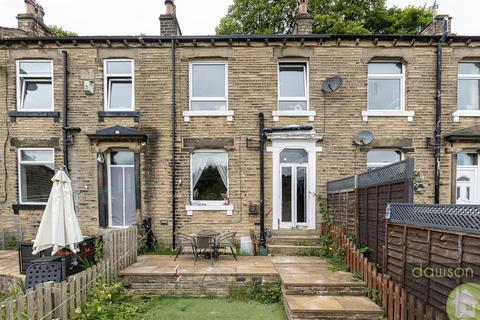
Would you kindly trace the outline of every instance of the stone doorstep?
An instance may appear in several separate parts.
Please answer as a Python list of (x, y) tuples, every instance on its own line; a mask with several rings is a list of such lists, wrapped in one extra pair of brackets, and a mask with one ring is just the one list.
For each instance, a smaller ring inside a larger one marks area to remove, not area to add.
[(315, 250), (321, 249), (320, 248), (320, 246), (312, 245), (305, 246), (287, 245), (269, 245), (269, 251), (272, 256), (301, 254), (306, 251)]
[(296, 314), (300, 313), (317, 314), (341, 314), (345, 315), (360, 314), (371, 314), (379, 316), (383, 314), (383, 310), (367, 297), (351, 296), (301, 296), (285, 295), (284, 300), (289, 311)]
[(299, 243), (303, 243), (306, 245), (318, 245), (320, 241), (319, 237), (315, 235), (291, 235), (285, 236), (281, 235), (283, 236), (274, 236), (268, 239), (269, 245), (296, 245)]

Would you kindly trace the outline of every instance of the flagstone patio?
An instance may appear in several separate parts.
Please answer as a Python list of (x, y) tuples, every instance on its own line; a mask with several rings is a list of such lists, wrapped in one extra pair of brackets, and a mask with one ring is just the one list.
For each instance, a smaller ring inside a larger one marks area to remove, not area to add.
[(0, 293), (6, 293), (10, 291), (11, 287), (15, 285), (20, 279), (24, 279), (24, 276), (20, 274), (19, 270), (19, 266), (18, 251), (6, 251), (0, 250)]

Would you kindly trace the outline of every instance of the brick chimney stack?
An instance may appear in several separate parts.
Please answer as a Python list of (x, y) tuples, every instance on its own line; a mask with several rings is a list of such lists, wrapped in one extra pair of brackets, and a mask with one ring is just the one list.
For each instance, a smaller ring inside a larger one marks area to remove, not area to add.
[(297, 14), (295, 18), (293, 29), (293, 34), (312, 34), (313, 32), (314, 19), (312, 17), (308, 12), (308, 0), (298, 0), (298, 5)]
[(51, 36), (52, 34), (50, 30), (44, 23), (44, 10), (42, 6), (36, 3), (36, 0), (25, 0), (26, 8), (25, 13), (17, 14), (18, 28), (26, 33), (30, 36)]
[(440, 14), (435, 16), (431, 22), (418, 33), (420, 35), (443, 35), (444, 31), (444, 25), (447, 24), (448, 35), (449, 34), (451, 34), (451, 22), (452, 18), (448, 15), (444, 14)]
[(161, 14), (159, 18), (160, 20), (160, 36), (169, 36), (182, 35), (181, 30), (176, 15), (176, 7), (173, 0), (165, 0), (165, 14)]

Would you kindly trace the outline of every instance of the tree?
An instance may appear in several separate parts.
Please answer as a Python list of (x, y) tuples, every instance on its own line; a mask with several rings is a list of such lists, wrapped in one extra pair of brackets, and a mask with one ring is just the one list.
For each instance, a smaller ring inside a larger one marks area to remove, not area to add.
[[(329, 34), (366, 34), (370, 33), (381, 34), (415, 34), (422, 27), (429, 23), (432, 19), (434, 12), (426, 7), (409, 6), (405, 8), (393, 7), (387, 8), (384, 0), (310, 0), (308, 9), (314, 20), (314, 33)], [(280, 34), (290, 32), (296, 12), (297, 0), (234, 0), (227, 13), (216, 29), (217, 34)]]
[(77, 36), (79, 35), (75, 32), (66, 30), (56, 25), (49, 25), (48, 27), (54, 36), (59, 37)]

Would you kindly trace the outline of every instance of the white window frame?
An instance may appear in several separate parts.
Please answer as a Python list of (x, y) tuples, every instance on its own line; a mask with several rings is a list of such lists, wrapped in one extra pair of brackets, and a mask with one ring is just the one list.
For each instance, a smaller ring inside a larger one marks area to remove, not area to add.
[[(313, 121), (316, 114), (316, 112), (310, 110), (310, 93), (309, 80), (310, 82), (309, 73), (309, 61), (305, 60), (293, 59), (295, 60), (282, 60), (278, 61), (277, 66), (277, 110), (272, 112), (273, 120), (278, 122), (280, 117), (308, 117), (308, 121)], [(295, 66), (302, 66), (304, 69), (304, 77), (305, 97), (282, 97), (280, 90), (280, 68), (283, 64)], [(293, 110), (280, 110), (280, 101), (306, 101), (306, 110), (301, 110), (297, 111)]]
[(392, 164), (396, 162), (388, 163), (379, 162), (377, 163), (369, 163), (368, 160), (368, 152), (373, 151), (386, 151), (399, 152), (400, 154), (400, 160), (398, 161), (403, 161), (405, 158), (404, 152), (401, 151), (401, 149), (390, 148), (390, 149), (377, 148), (373, 148), (367, 151), (367, 159), (366, 166), (367, 170), (374, 169), (378, 169), (378, 168), (387, 166)]
[[(458, 73), (457, 92), (457, 110), (452, 114), (454, 122), (458, 122), (460, 121), (460, 117), (480, 117), (480, 109), (476, 110), (469, 110), (459, 109), (458, 102), (458, 82), (461, 80), (479, 80), (480, 82), (480, 74), (462, 74)], [(459, 65), (463, 63), (478, 63), (478, 61), (462, 61), (458, 63)]]
[(196, 150), (190, 154), (190, 203), (192, 204), (186, 206), (187, 215), (192, 215), (194, 211), (226, 211), (228, 216), (233, 214), (233, 204), (225, 205), (224, 200), (218, 201), (193, 200), (193, 187), (192, 183), (193, 179), (193, 172), (192, 168), (193, 162), (193, 153), (223, 153), (227, 154), (227, 194), (231, 193), (230, 192), (230, 181), (229, 158), (229, 154), (226, 150), (222, 149), (200, 149)]
[[(135, 63), (134, 59), (104, 59), (103, 65), (104, 83), (104, 111), (113, 111), (124, 112), (135, 111)], [(124, 108), (120, 109), (116, 108), (110, 108), (111, 85), (109, 79), (115, 79), (120, 82), (127, 82), (124, 78), (131, 78), (132, 88), (131, 97), (131, 107), (128, 109)], [(131, 73), (108, 75), (107, 62), (131, 62)]]
[[(186, 122), (190, 121), (190, 117), (216, 117), (223, 116), (227, 117), (227, 121), (233, 121), (234, 112), (229, 110), (229, 98), (228, 90), (229, 86), (228, 69), (228, 62), (220, 60), (211, 60), (207, 61), (193, 61), (189, 62), (189, 110), (183, 112), (184, 120)], [(224, 65), (225, 69), (225, 97), (193, 97), (193, 69), (194, 65)], [(197, 102), (208, 101), (226, 101), (226, 110), (221, 110), (215, 111), (211, 110), (195, 111), (192, 110), (192, 101), (199, 101)]]
[[(33, 165), (49, 164), (55, 166), (55, 152), (54, 148), (19, 148), (17, 151), (17, 155), (18, 185), (19, 203), (29, 205), (46, 205), (46, 202), (28, 201), (22, 201), (22, 191), (21, 170), (21, 164), (35, 164)], [(52, 151), (52, 161), (21, 161), (21, 151)]]
[[(362, 115), (363, 121), (368, 122), (368, 117), (406, 117), (409, 122), (413, 122), (414, 112), (412, 111), (406, 111), (406, 65), (400, 61), (394, 60), (387, 60), (385, 61), (372, 61), (368, 63), (367, 68), (367, 110), (362, 111)], [(368, 92), (369, 92), (369, 86), (370, 80), (400, 80), (400, 109), (396, 110), (388, 109), (369, 109), (370, 99)], [(402, 69), (400, 74), (370, 74), (368, 71), (368, 65), (373, 64), (380, 64), (383, 63), (401, 64)]]
[[(16, 81), (17, 103), (17, 111), (22, 112), (49, 112), (54, 111), (54, 79), (53, 60), (32, 59), (27, 60), (16, 60)], [(39, 82), (45, 82), (49, 81), (42, 78), (50, 78), (52, 87), (51, 94), (51, 99), (52, 103), (48, 108), (44, 108), (32, 109), (30, 108), (25, 110), (23, 107), (23, 94), (25, 90), (25, 84), (22, 88), (22, 78), (33, 79), (40, 78)], [(20, 73), (20, 62), (31, 62), (33, 63), (46, 62), (50, 63), (50, 74), (28, 74), (24, 75)]]

